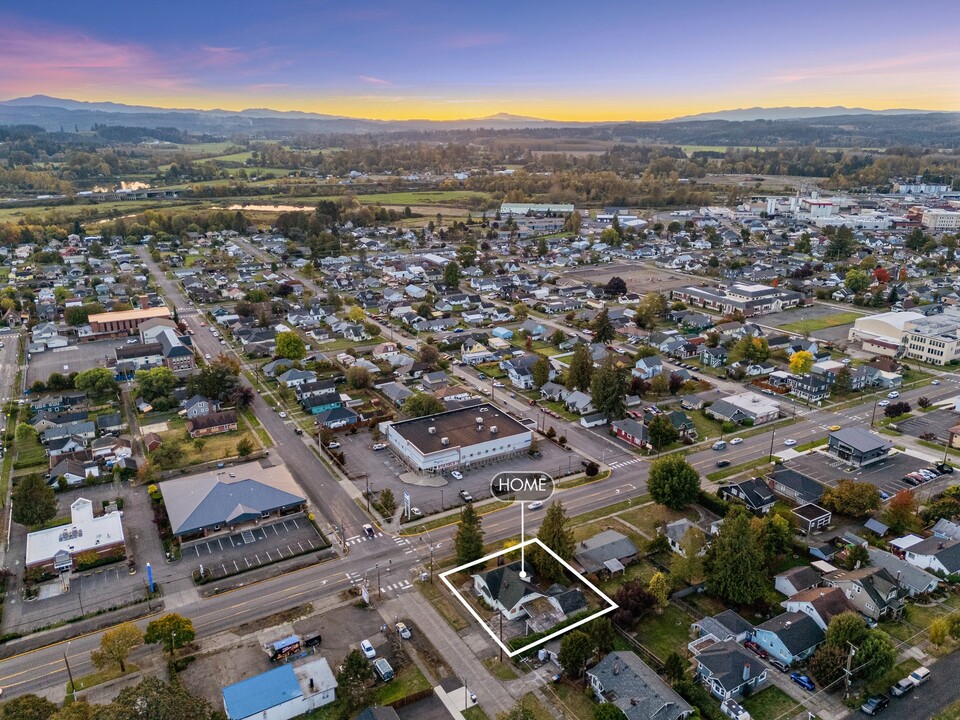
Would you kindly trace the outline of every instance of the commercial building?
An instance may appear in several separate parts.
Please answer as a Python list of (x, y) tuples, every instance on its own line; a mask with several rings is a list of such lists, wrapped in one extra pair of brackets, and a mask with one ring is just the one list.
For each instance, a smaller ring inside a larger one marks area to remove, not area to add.
[(71, 524), (30, 533), (27, 537), (25, 564), (27, 568), (39, 567), (51, 572), (72, 570), (75, 557), (83, 553), (94, 553), (99, 557), (122, 556), (125, 551), (125, 544), (120, 512), (112, 512), (94, 518), (93, 503), (85, 498), (79, 498), (71, 504)]
[[(224, 529), (232, 529), (245, 524), (255, 524), (265, 519), (291, 514), (305, 509), (306, 500), (285, 467), (260, 468), (258, 463), (234, 468), (237, 478), (228, 478), (222, 473), (208, 473), (169, 480), (159, 485), (174, 536), (203, 536)], [(243, 477), (244, 470), (257, 473), (257, 478)]]
[(121, 345), (115, 349), (117, 375), (131, 375), (137, 370), (166, 366), (178, 375), (188, 374), (196, 368), (195, 355), (193, 350), (185, 344), (186, 338), (182, 338), (171, 328), (161, 328), (147, 335), (153, 339), (149, 342), (139, 343), (132, 345)]
[(922, 313), (910, 311), (902, 312), (888, 312), (864, 316), (856, 319), (854, 327), (849, 330), (847, 338), (851, 341), (860, 341), (864, 351), (891, 357), (896, 356), (900, 349), (908, 323), (926, 318)]
[(148, 307), (140, 309), (93, 314), (88, 317), (89, 335), (80, 338), (85, 340), (100, 339), (106, 336), (124, 336), (136, 333), (142, 323), (155, 318), (167, 318), (171, 317), (169, 309), (165, 307)]
[(747, 317), (776, 312), (802, 305), (804, 301), (803, 294), (791, 290), (759, 284), (733, 283), (728, 286), (721, 285), (716, 288), (691, 286), (676, 289), (671, 292), (672, 299), (682, 301), (691, 307), (705, 309), (729, 315), (738, 310)]
[(563, 215), (572, 213), (575, 209), (574, 204), (552, 203), (502, 203), (500, 207), (500, 215), (504, 218), (518, 216), (559, 214)]
[(949, 308), (943, 313), (906, 322), (902, 344), (905, 356), (935, 365), (945, 365), (960, 359), (960, 308)]
[(735, 395), (731, 395), (716, 401), (705, 410), (705, 414), (721, 421), (730, 421), (741, 425), (746, 419), (757, 425), (778, 419), (780, 408), (780, 403), (765, 396), (752, 392), (745, 392)]
[(921, 222), (924, 228), (936, 232), (953, 232), (960, 228), (960, 212), (941, 209), (925, 209), (923, 212)]
[(380, 432), (407, 465), (417, 471), (436, 472), (477, 465), (528, 452), (532, 441), (532, 431), (489, 402), (484, 404), (404, 421), (380, 423)]
[(224, 709), (229, 720), (289, 720), (335, 701), (337, 682), (325, 658), (319, 658), (297, 666), (287, 664), (228, 686), (222, 689)]
[(891, 442), (863, 429), (850, 427), (831, 432), (829, 436), (828, 452), (851, 464), (861, 467), (875, 463), (886, 458), (892, 446)]

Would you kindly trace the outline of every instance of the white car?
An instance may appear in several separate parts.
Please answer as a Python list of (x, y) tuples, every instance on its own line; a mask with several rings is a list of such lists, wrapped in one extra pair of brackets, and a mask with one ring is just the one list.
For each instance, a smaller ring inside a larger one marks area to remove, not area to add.
[(889, 405), (891, 403), (887, 400), (882, 400), (878, 402), (878, 406), (881, 407), (885, 407)]
[(396, 630), (400, 637), (407, 640), (411, 639), (411, 632), (407, 626), (402, 622), (398, 622), (396, 625)]
[(506, 386), (503, 383), (499, 381), (495, 381), (492, 385), (496, 388), (502, 388)]
[(332, 442), (327, 445), (328, 450), (329, 449), (337, 449), (341, 447), (340, 443), (336, 442)]
[(282, 411), (279, 413), (279, 417), (285, 419), (287, 416), (286, 412)]
[(899, 397), (900, 393), (897, 391), (893, 391), (889, 393), (888, 393), (887, 397), (891, 399), (895, 399)]
[(375, 451), (380, 451), (386, 449), (387, 445), (383, 443), (378, 443), (373, 445), (371, 449)]
[[(936, 379), (932, 381), (931, 384), (932, 385), (936, 386), (941, 384), (941, 381), (937, 379)], [(2, 346), (2, 343), (0, 343), (0, 346)]]
[(784, 445), (789, 447), (793, 446), (797, 444), (797, 441), (793, 439), (788, 439), (784, 441)]
[(421, 510), (417, 507), (411, 507), (410, 509), (410, 513), (412, 517), (422, 517), (423, 514)]
[(730, 445), (737, 445), (743, 442), (743, 438), (739, 437), (734, 437), (736, 438), (732, 438), (729, 442)]
[(365, 657), (369, 659), (372, 659), (376, 657), (376, 651), (372, 645), (368, 640), (364, 640), (360, 642), (360, 647)]
[(207, 352), (204, 356), (206, 360), (210, 360), (211, 359), (211, 355), (208, 353)]
[(455, 480), (462, 480), (464, 476), (461, 472), (457, 471), (453, 471), (452, 470), (451, 475)]
[(537, 510), (543, 507), (543, 501), (533, 501), (528, 504), (527, 507), (528, 510)]

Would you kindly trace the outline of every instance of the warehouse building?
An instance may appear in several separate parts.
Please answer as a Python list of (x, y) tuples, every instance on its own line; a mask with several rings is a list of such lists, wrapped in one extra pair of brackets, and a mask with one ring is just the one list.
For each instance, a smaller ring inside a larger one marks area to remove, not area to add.
[(532, 431), (492, 404), (484, 404), (404, 421), (380, 423), (380, 431), (399, 456), (408, 466), (417, 471), (440, 472), (482, 464), (528, 452), (532, 441)]

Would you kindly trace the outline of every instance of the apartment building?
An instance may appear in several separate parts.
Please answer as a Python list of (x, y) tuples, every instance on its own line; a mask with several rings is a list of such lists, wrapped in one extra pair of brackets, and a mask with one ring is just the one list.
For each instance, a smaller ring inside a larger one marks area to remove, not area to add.
[(911, 321), (904, 326), (903, 350), (906, 357), (937, 365), (946, 365), (955, 360), (960, 360), (960, 309), (948, 308), (944, 313)]

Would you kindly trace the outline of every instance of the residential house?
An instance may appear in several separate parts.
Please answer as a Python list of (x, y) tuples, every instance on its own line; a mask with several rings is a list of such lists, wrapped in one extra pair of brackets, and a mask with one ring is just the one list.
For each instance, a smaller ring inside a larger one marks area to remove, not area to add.
[(791, 510), (793, 514), (797, 519), (797, 528), (803, 534), (808, 536), (813, 533), (823, 529), (829, 526), (832, 520), (832, 516), (831, 512), (813, 503), (807, 503)]
[(99, 467), (97, 463), (93, 461), (83, 462), (78, 461), (71, 458), (67, 458), (59, 462), (50, 469), (50, 480), (51, 484), (57, 484), (62, 477), (68, 486), (75, 486), (83, 483), (89, 478), (94, 478), (99, 477)]
[(722, 496), (728, 499), (735, 499), (741, 502), (754, 513), (763, 514), (767, 513), (774, 505), (776, 498), (769, 485), (760, 478), (750, 478), (728, 485), (721, 488)]
[(295, 368), (291, 368), (276, 377), (278, 382), (289, 388), (294, 388), (308, 382), (312, 382), (316, 380), (316, 374), (312, 371), (303, 370)]
[(803, 375), (789, 374), (788, 382), (791, 394), (798, 398), (807, 402), (819, 402), (830, 397), (830, 384), (825, 377), (808, 373)]
[(553, 401), (562, 401), (572, 392), (566, 389), (568, 388), (553, 382), (549, 382), (540, 387), (541, 396), (544, 400)]
[(195, 395), (185, 401), (183, 406), (185, 417), (189, 419), (207, 415), (215, 410), (215, 403), (203, 396), (199, 395)]
[[(685, 555), (682, 545), (684, 538), (689, 531), (693, 529), (703, 530), (696, 524), (685, 517), (667, 524), (664, 528), (657, 529), (658, 531), (665, 535), (671, 550), (676, 553), (681, 555)], [(705, 544), (699, 554), (704, 555), (708, 549)]]
[(570, 393), (563, 399), (564, 404), (568, 411), (576, 413), (582, 416), (596, 411), (592, 404), (592, 398), (589, 394), (578, 390)]
[(841, 589), (830, 587), (816, 587), (796, 594), (781, 602), (781, 606), (790, 612), (797, 611), (802, 612), (812, 617), (817, 623), (821, 630), (825, 631), (833, 618), (844, 612), (851, 612), (855, 609)]
[(752, 639), (773, 657), (788, 665), (803, 661), (810, 657), (825, 638), (825, 633), (813, 618), (803, 612), (795, 611), (787, 611), (765, 622), (754, 629)]
[(191, 438), (223, 433), (237, 430), (238, 426), (237, 414), (235, 410), (227, 410), (220, 412), (212, 412), (205, 415), (200, 415), (187, 420), (186, 427)]
[(915, 567), (937, 573), (948, 575), (960, 573), (960, 541), (954, 540), (947, 540), (935, 537), (930, 537), (912, 545), (906, 549), (905, 560)]
[(754, 425), (758, 425), (775, 420), (779, 417), (780, 403), (765, 396), (749, 391), (735, 395), (731, 395), (715, 401), (705, 410), (707, 415), (721, 421), (729, 421), (738, 424), (742, 424), (746, 421)]
[(662, 359), (657, 356), (652, 356), (637, 360), (633, 369), (631, 372), (634, 377), (638, 377), (645, 380), (650, 380), (658, 375), (662, 374), (664, 369)]
[(624, 571), (625, 566), (633, 562), (637, 557), (639, 550), (630, 538), (616, 531), (606, 530), (580, 542), (575, 550), (574, 557), (584, 573), (592, 573), (607, 572), (611, 574)]
[(820, 573), (810, 566), (805, 565), (792, 568), (774, 577), (774, 586), (777, 591), (786, 596), (790, 597), (800, 592), (819, 586), (822, 582)]
[(837, 570), (827, 574), (823, 578), (826, 586), (842, 589), (846, 596), (859, 612), (875, 620), (897, 620), (902, 614), (907, 591), (900, 586), (897, 579), (884, 568), (867, 566), (852, 570)]
[(632, 418), (623, 418), (625, 419), (613, 421), (611, 425), (617, 437), (639, 448), (644, 448), (648, 445), (649, 441), (648, 431), (646, 425)]
[(732, 641), (741, 643), (748, 639), (753, 631), (753, 626), (734, 611), (729, 609), (711, 617), (705, 617), (691, 624), (691, 631), (696, 638), (687, 645), (692, 655), (697, 655), (704, 649), (719, 642)]
[(527, 562), (522, 566), (527, 578), (520, 577), (521, 562), (517, 561), (491, 570), (473, 575), (475, 592), (486, 604), (503, 615), (505, 619), (512, 620), (517, 619), (526, 614), (522, 604), (545, 595), (531, 581), (533, 568)]
[(716, 368), (723, 367), (727, 363), (729, 352), (722, 346), (711, 347), (704, 345), (700, 349), (700, 361), (707, 366)]
[(627, 720), (682, 720), (694, 714), (694, 708), (683, 699), (633, 652), (625, 651), (615, 651), (608, 654), (592, 668), (587, 671), (588, 682), (598, 702), (612, 704), (619, 708)]
[(901, 587), (905, 590), (909, 596), (914, 597), (935, 591), (939, 584), (939, 578), (932, 574), (911, 564), (905, 560), (889, 552), (870, 547), (868, 551), (870, 558), (870, 566), (884, 569), (896, 578)]
[(147, 452), (151, 452), (162, 446), (162, 439), (159, 434), (154, 432), (144, 433), (143, 440)]
[(332, 429), (336, 429), (356, 424), (360, 419), (359, 415), (351, 409), (340, 406), (324, 410), (316, 413), (312, 413), (312, 409), (308, 411), (315, 415), (315, 422), (320, 426)]
[(126, 425), (120, 413), (108, 413), (98, 416), (95, 420), (95, 425), (98, 432), (103, 433), (118, 433), (122, 432), (126, 429)]
[(743, 696), (745, 689), (749, 688), (748, 694), (754, 692), (767, 680), (767, 670), (762, 661), (746, 651), (743, 647), (731, 640), (713, 644), (702, 651), (694, 658), (697, 664), (696, 673), (714, 696), (722, 700), (735, 699)]
[(773, 491), (778, 495), (794, 502), (803, 504), (819, 502), (825, 490), (824, 486), (809, 477), (789, 468), (783, 467), (778, 467), (768, 476), (773, 484)]

